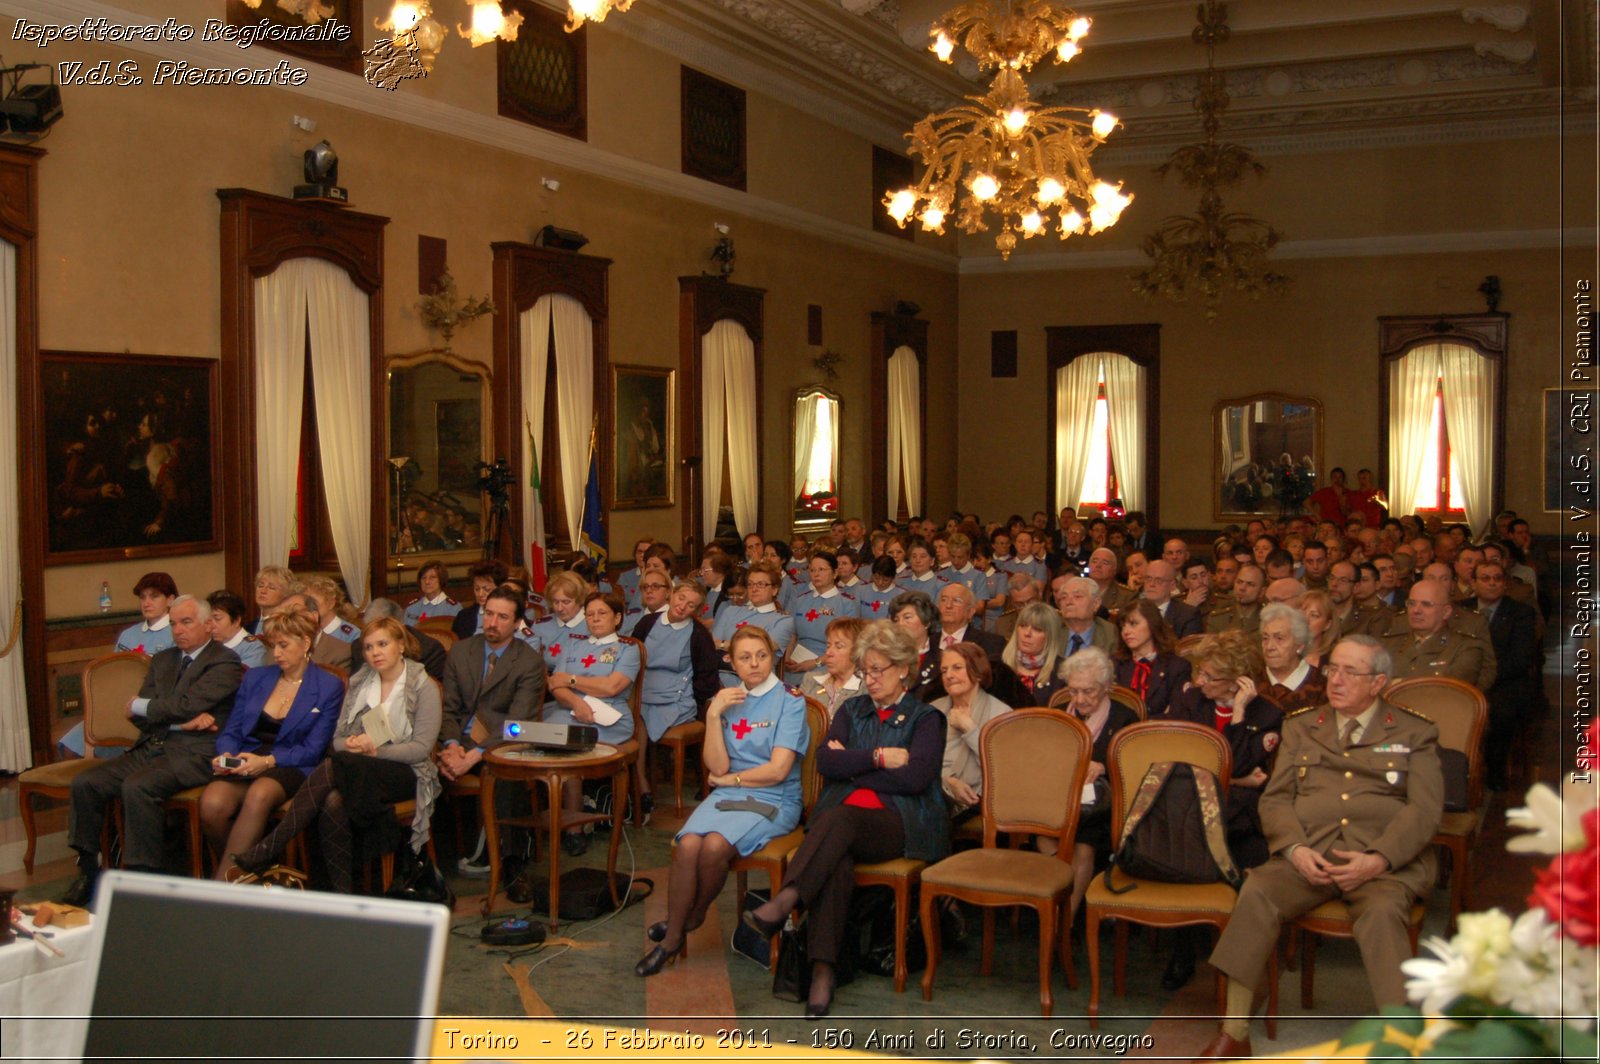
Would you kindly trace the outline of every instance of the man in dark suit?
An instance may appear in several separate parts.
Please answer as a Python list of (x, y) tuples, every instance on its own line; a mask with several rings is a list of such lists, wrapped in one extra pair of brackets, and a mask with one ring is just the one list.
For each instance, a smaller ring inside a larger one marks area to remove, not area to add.
[(179, 791), (211, 781), (217, 731), (225, 724), (245, 669), (234, 652), (211, 640), (201, 603), (188, 594), (175, 600), (169, 612), (174, 645), (153, 657), (138, 697), (131, 700), (127, 710), (141, 735), (127, 754), (99, 764), (75, 778), (71, 785), (70, 844), (77, 852), (81, 874), (62, 900), (81, 906), (91, 901), (99, 871), (99, 851), (106, 814), (113, 799), (122, 799), (124, 816), (123, 863), (129, 870), (160, 871), (163, 857), (164, 802)]
[(1126, 530), (1125, 553), (1140, 552), (1148, 558), (1156, 558), (1161, 552), (1161, 545), (1155, 529), (1148, 526), (1146, 515), (1142, 511), (1135, 510), (1125, 513), (1124, 524)]
[(1464, 601), (1460, 607), (1476, 611), (1486, 619), (1497, 665), (1495, 682), (1485, 693), (1489, 703), (1489, 719), (1484, 741), (1486, 784), (1493, 790), (1507, 790), (1507, 754), (1519, 730), (1528, 723), (1526, 716), (1538, 710), (1538, 687), (1533, 668), (1537, 656), (1536, 628), (1537, 614), (1532, 607), (1507, 596), (1505, 569), (1498, 563), (1480, 562), (1474, 575), (1475, 596)]
[(1062, 525), (1058, 532), (1055, 553), (1056, 562), (1051, 571), (1060, 571), (1069, 566), (1075, 575), (1082, 575), (1087, 572), (1092, 545), (1087, 542), (1087, 533), (1082, 523), (1074, 516), (1070, 516), (1070, 510), (1063, 508)]
[(482, 606), (483, 632), (457, 643), (447, 654), (443, 684), (443, 705), (439, 767), (446, 779), (453, 780), (476, 769), (487, 749), (502, 742), (503, 726), (507, 720), (534, 720), (545, 699), (546, 674), (542, 655), (515, 637), (523, 606), (514, 591), (502, 587), (491, 590)]
[[(404, 610), (395, 601), (385, 598), (373, 599), (361, 616), (366, 624), (383, 617), (391, 617), (402, 623), (413, 638), (418, 642), (419, 652), (416, 659), (422, 663), (428, 675), (442, 684), (447, 655), (443, 644), (429, 635), (404, 622)], [(351, 676), (365, 664), (363, 640), (358, 637), (351, 645), (348, 669)]]
[(1155, 604), (1179, 639), (1203, 633), (1203, 620), (1199, 610), (1174, 597), (1176, 586), (1176, 572), (1170, 564), (1163, 560), (1150, 561), (1145, 568), (1142, 596)]

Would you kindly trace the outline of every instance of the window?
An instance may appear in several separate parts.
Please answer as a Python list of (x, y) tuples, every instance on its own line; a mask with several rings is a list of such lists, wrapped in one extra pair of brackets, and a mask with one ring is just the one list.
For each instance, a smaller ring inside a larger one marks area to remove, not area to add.
[(504, 6), (525, 16), (515, 41), (498, 40), (497, 45), (498, 114), (582, 140), (586, 139), (586, 25), (568, 35), (564, 29), (562, 13), (530, 0), (516, 0)]
[(839, 399), (824, 389), (811, 387), (802, 389), (796, 400), (794, 457), (795, 483), (794, 523), (797, 529), (826, 527), (839, 515), (838, 478)]
[(1105, 389), (1104, 370), (1098, 372), (1097, 392), (1090, 431), (1088, 460), (1077, 503), (1078, 508), (1091, 507), (1103, 510), (1107, 504), (1120, 498), (1112, 455), (1109, 411)]
[(744, 90), (685, 66), (681, 68), (681, 144), (683, 173), (741, 190), (746, 189), (746, 94)]
[[(324, 22), (336, 22), (350, 29), (347, 39), (320, 41), (287, 41), (264, 37), (256, 41), (261, 47), (357, 74), (362, 74), (363, 0), (322, 0), (328, 11)], [(311, 24), (301, 15), (287, 10), (275, 3), (258, 3), (253, 6), (243, 0), (228, 0), (225, 10), (227, 22), (234, 26), (253, 26), (265, 21), (279, 26), (301, 28)]]
[(1422, 464), (1415, 500), (1409, 510), (1460, 520), (1465, 518), (1465, 505), (1461, 490), (1459, 463), (1450, 446), (1444, 398), (1443, 377), (1437, 379), (1429, 423), (1426, 433)]
[(1043, 390), (1052, 436), (1051, 460), (1045, 465), (1046, 493), (1054, 510), (1086, 508), (1147, 512), (1152, 523), (1158, 521), (1160, 419), (1152, 415), (1159, 409), (1159, 326), (1147, 324), (1100, 326), (1054, 326), (1046, 328), (1046, 373)]

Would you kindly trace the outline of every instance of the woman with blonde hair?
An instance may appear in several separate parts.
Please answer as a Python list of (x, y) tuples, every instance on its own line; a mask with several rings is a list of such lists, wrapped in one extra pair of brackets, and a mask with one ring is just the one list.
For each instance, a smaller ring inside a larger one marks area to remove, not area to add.
[(313, 637), (312, 658), (319, 665), (332, 666), (343, 670), (348, 666), (351, 653), (350, 645), (360, 638), (360, 629), (356, 622), (358, 615), (347, 599), (340, 583), (326, 577), (310, 577), (301, 582), (300, 593), (308, 596), (316, 602), (322, 628)]
[(839, 617), (828, 623), (825, 632), (825, 646), (820, 658), (820, 668), (807, 674), (800, 685), (802, 695), (813, 697), (825, 707), (830, 721), (844, 702), (861, 691), (861, 680), (855, 666), (854, 649), (861, 633), (869, 622), (856, 617)]
[(1310, 639), (1304, 654), (1305, 661), (1320, 672), (1326, 664), (1330, 654), (1339, 637), (1339, 629), (1332, 600), (1325, 590), (1309, 590), (1302, 598), (1298, 607), (1306, 618)]
[[(367, 624), (361, 636), (365, 664), (352, 675), (334, 733), (330, 755), (312, 771), (277, 827), (252, 849), (234, 855), (234, 862), (246, 871), (259, 872), (274, 863), (295, 836), (315, 823), (322, 857), (334, 891), (353, 893), (355, 869), (377, 855), (398, 850), (402, 874), (417, 861), (427, 843), (432, 810), (441, 788), (432, 755), (442, 716), (440, 689), (415, 657), (419, 651), (410, 632), (394, 617), (382, 617)], [(408, 846), (391, 806), (406, 799), (416, 801)]]
[(254, 583), (254, 601), (259, 614), (250, 627), (251, 634), (260, 635), (265, 617), (274, 612), (284, 603), (295, 587), (297, 581), (292, 571), (282, 566), (268, 565), (261, 568), (256, 575)]
[(1047, 706), (1051, 698), (1063, 685), (1060, 670), (1063, 649), (1066, 642), (1064, 627), (1058, 611), (1041, 602), (1035, 602), (1021, 607), (1015, 627), (1002, 653), (1002, 661), (1014, 670), (1035, 706)]

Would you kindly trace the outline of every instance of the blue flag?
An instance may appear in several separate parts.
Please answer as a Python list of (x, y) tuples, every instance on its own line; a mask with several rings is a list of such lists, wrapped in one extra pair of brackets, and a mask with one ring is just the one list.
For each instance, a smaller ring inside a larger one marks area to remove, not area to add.
[(601, 497), (597, 455), (592, 434), (591, 439), (590, 459), (581, 531), (581, 550), (594, 560), (598, 572), (604, 574), (608, 556), (606, 532), (601, 517)]

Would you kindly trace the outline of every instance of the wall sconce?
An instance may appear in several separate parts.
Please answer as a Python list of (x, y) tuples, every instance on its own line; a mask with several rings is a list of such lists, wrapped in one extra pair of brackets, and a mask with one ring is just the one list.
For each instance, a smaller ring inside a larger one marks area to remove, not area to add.
[[(302, 18), (307, 24), (314, 25), (335, 15), (335, 9), (329, 4), (316, 0), (276, 0), (276, 6), (287, 13)], [(244, 4), (252, 10), (258, 10), (264, 0), (243, 0)]]
[(469, 41), (474, 48), (497, 39), (513, 41), (517, 39), (519, 28), (525, 17), (518, 11), (508, 15), (502, 11), (499, 0), (475, 0), (471, 7), (472, 14), (470, 30), (458, 24), (458, 34)]
[(625, 12), (631, 7), (633, 0), (568, 0), (568, 20), (565, 27), (567, 32), (574, 32), (586, 21), (603, 22), (611, 11)]
[(414, 43), (423, 69), (431, 73), (446, 35), (446, 29), (431, 17), (431, 8), (427, 0), (396, 0), (386, 21), (374, 18), (374, 27), (391, 33), (396, 43), (409, 46)]

